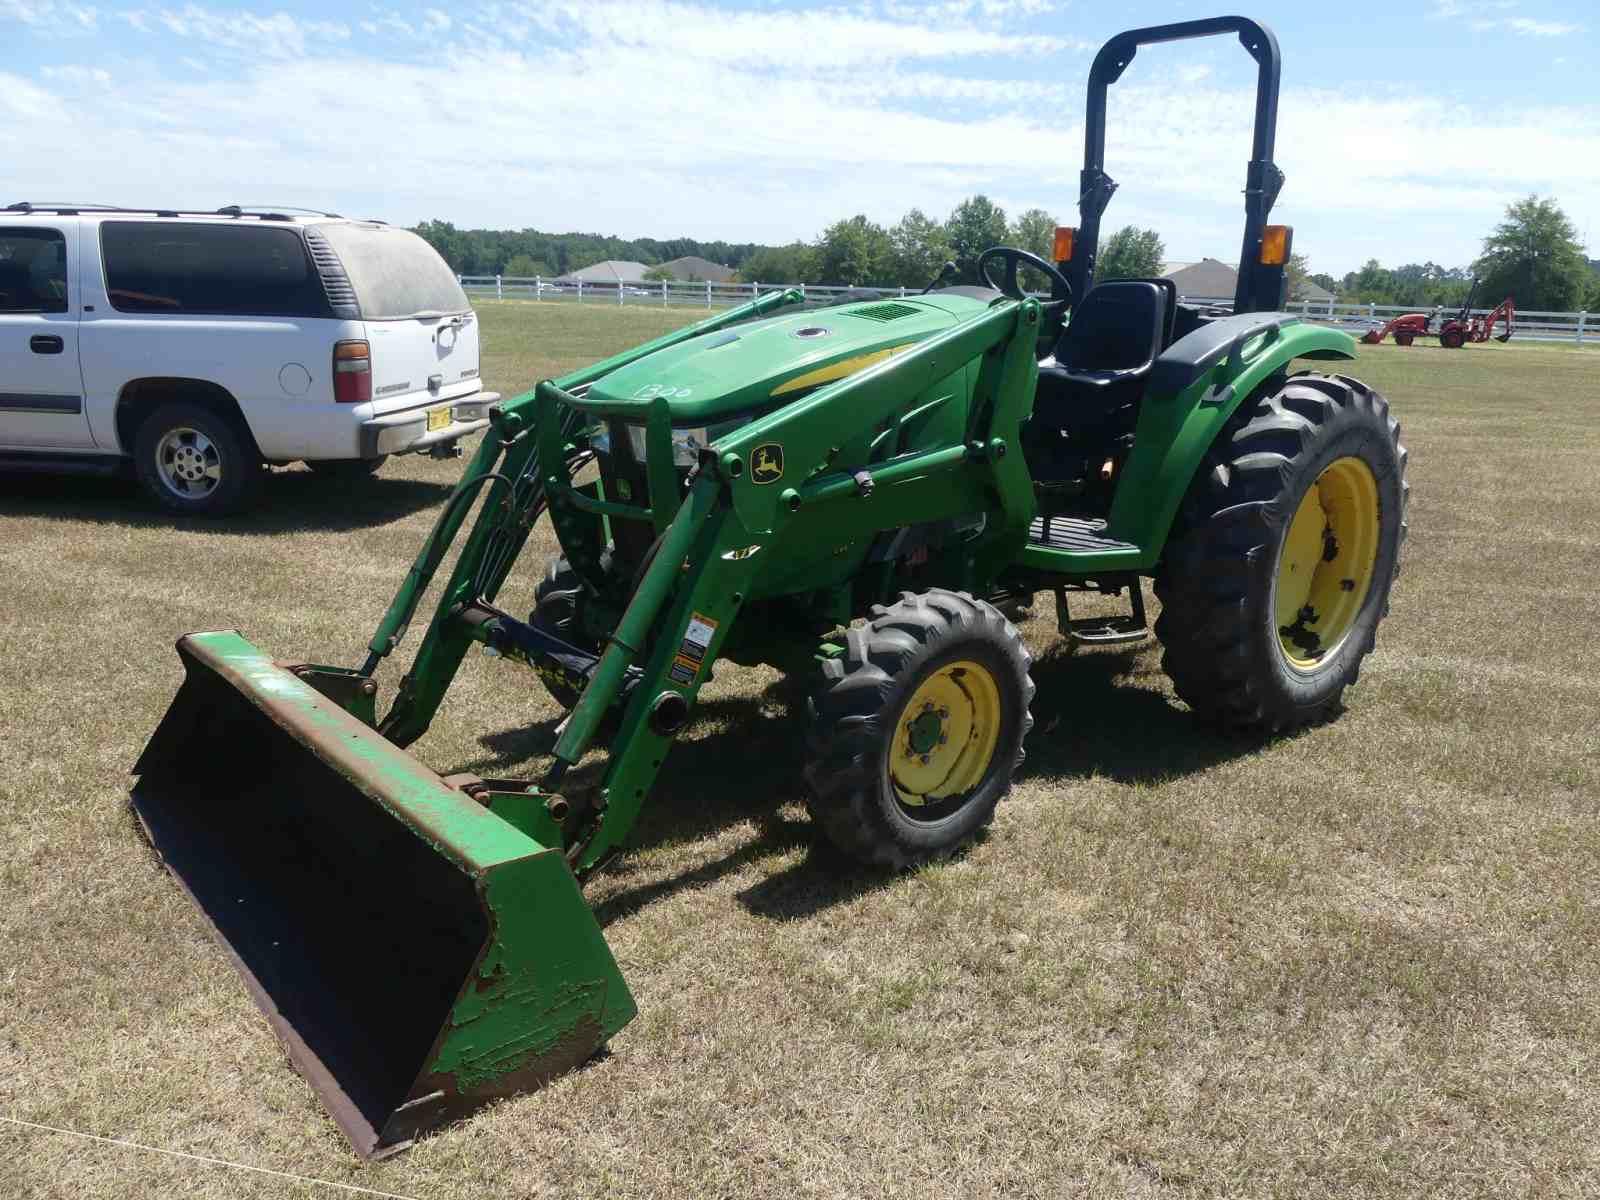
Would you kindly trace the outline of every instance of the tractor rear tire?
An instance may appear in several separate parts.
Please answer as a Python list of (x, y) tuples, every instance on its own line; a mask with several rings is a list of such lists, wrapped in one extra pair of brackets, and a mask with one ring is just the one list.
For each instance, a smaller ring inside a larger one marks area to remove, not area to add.
[(1440, 333), (1440, 343), (1443, 348), (1458, 349), (1463, 348), (1466, 338), (1460, 329), (1450, 329)]
[(1023, 742), (1031, 726), (1031, 658), (1016, 628), (996, 608), (965, 593), (935, 589), (919, 594), (904, 592), (894, 605), (874, 607), (869, 623), (848, 630), (844, 655), (824, 662), (822, 684), (811, 701), (806, 777), (808, 808), (828, 838), (845, 854), (869, 865), (899, 869), (946, 857), (990, 822), (1024, 757)]
[(1164, 646), (1163, 666), (1181, 698), (1204, 719), (1224, 727), (1276, 731), (1317, 721), (1337, 710), (1344, 688), (1356, 682), (1361, 662), (1374, 647), (1376, 627), (1386, 611), (1407, 526), (1406, 452), (1384, 396), (1351, 378), (1309, 373), (1278, 378), (1249, 400), (1218, 439), (1190, 489), (1154, 585), (1163, 608), (1155, 629)]

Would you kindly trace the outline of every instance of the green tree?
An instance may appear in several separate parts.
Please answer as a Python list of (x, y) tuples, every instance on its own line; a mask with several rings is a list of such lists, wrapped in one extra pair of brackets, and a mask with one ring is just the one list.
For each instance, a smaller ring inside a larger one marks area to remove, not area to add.
[(530, 278), (538, 276), (549, 277), (554, 273), (547, 262), (541, 259), (535, 259), (524, 253), (519, 253), (510, 258), (499, 273), (505, 276), (521, 278)]
[(861, 214), (829, 225), (819, 240), (817, 251), (822, 282), (829, 284), (858, 285), (878, 284), (892, 274), (894, 267), (894, 248), (887, 231)]
[(1160, 275), (1165, 256), (1165, 247), (1158, 233), (1151, 229), (1140, 230), (1132, 226), (1125, 226), (1114, 233), (1105, 242), (1100, 252), (1095, 272), (1096, 281), (1135, 278), (1152, 278)]
[(452, 223), (435, 220), (429, 220), (421, 223), (413, 230), (433, 247), (454, 271), (464, 274), (468, 236), (455, 228)]
[(1047, 261), (1053, 261), (1054, 235), (1058, 220), (1044, 209), (1034, 208), (1021, 213), (1012, 225), (1008, 236), (1010, 245), (1034, 254)]
[(893, 260), (893, 282), (903, 286), (919, 288), (927, 286), (954, 255), (943, 224), (929, 217), (919, 209), (913, 208), (889, 231)]
[(1307, 257), (1301, 253), (1291, 253), (1285, 269), (1288, 281), (1287, 293), (1290, 298), (1294, 297), (1309, 279), (1309, 263)]
[(1009, 234), (1005, 211), (980, 194), (962, 201), (954, 210), (945, 225), (945, 232), (954, 257), (963, 270), (971, 272), (980, 253), (992, 247), (1007, 244)]
[(650, 268), (643, 273), (642, 277), (643, 281), (658, 282), (671, 282), (676, 281), (677, 277), (670, 269), (662, 265), (657, 265)]
[(1571, 310), (1583, 301), (1591, 275), (1576, 229), (1554, 200), (1531, 195), (1508, 206), (1505, 218), (1484, 241), (1483, 252), (1474, 267), (1480, 279), (1480, 299), (1492, 306), (1506, 295), (1513, 295), (1519, 307), (1534, 310)]
[(1387, 304), (1395, 302), (1396, 286), (1393, 272), (1385, 268), (1375, 258), (1368, 260), (1359, 271), (1347, 273), (1343, 282), (1342, 293), (1362, 303), (1372, 303)]
[(816, 283), (820, 278), (817, 252), (815, 248), (801, 241), (784, 246), (774, 247), (758, 247), (739, 264), (739, 278), (746, 282), (765, 282), (791, 284)]

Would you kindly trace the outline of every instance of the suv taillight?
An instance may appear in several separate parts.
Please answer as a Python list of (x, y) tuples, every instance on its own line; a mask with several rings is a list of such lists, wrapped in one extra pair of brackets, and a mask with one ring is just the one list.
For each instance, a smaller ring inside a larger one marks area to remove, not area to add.
[(335, 400), (341, 403), (358, 403), (371, 401), (371, 368), (369, 343), (364, 340), (349, 340), (336, 343), (333, 354), (333, 375)]

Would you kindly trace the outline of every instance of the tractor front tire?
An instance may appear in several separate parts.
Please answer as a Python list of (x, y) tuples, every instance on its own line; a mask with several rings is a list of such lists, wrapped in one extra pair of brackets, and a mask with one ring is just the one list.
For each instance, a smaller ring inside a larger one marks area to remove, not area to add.
[(822, 683), (812, 701), (805, 778), (812, 817), (840, 850), (865, 864), (900, 869), (946, 857), (990, 822), (1024, 757), (1023, 741), (1031, 726), (1031, 658), (1016, 628), (995, 608), (964, 593), (935, 589), (919, 594), (906, 592), (892, 605), (874, 607), (870, 622), (848, 630), (844, 655), (824, 662)]
[(1187, 496), (1155, 583), (1162, 610), (1155, 627), (1164, 648), (1163, 666), (1180, 696), (1201, 717), (1224, 727), (1276, 731), (1314, 722), (1337, 710), (1344, 688), (1356, 682), (1362, 660), (1374, 647), (1376, 626), (1386, 613), (1406, 526), (1406, 452), (1384, 396), (1351, 378), (1307, 373), (1277, 380), (1251, 398), (1214, 446)]
[[(535, 605), (529, 617), (529, 624), (582, 649), (599, 654), (599, 649), (583, 637), (577, 626), (577, 606), (583, 587), (580, 578), (563, 557), (554, 557), (547, 564), (545, 578), (537, 585), (534, 595)], [(569, 710), (576, 706), (582, 692), (554, 672), (539, 672), (539, 678), (553, 698), (565, 709)]]

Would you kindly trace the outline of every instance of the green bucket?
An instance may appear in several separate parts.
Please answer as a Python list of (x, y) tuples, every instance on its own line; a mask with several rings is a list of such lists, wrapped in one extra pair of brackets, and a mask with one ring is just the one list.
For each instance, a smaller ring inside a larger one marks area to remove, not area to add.
[(232, 631), (190, 634), (177, 642), (187, 679), (136, 765), (132, 804), (158, 853), (202, 912), (293, 1061), (363, 1158), (380, 1157), (493, 1098), (531, 1089), (583, 1063), (636, 1014), (634, 1001), (560, 850), (542, 844), (443, 779)]

